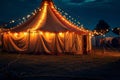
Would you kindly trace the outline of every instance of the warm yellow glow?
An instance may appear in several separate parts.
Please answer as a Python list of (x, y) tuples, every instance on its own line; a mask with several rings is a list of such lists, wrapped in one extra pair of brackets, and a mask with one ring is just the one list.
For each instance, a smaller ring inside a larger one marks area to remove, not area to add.
[(63, 17), (62, 20), (65, 20)]
[(62, 35), (64, 33), (60, 32), (59, 35)]
[(40, 26), (41, 24), (44, 20), (47, 14), (47, 8), (48, 2), (44, 2), (44, 4), (43, 9), (41, 13), (43, 14), (38, 16), (39, 18), (38, 17), (38, 21), (35, 25), (33, 26), (35, 27), (30, 30), (33, 31), (37, 30)]
[(50, 38), (50, 33), (49, 32), (45, 32), (45, 36), (48, 38)]
[(55, 33), (51, 33), (50, 36), (53, 36), (51, 37), (55, 36)]
[(10, 31), (7, 33), (10, 34)]
[(25, 37), (27, 34), (27, 32), (24, 32)]
[(47, 6), (48, 4), (49, 3), (45, 2), (44, 5)]
[(42, 32), (42, 35), (44, 33), (45, 37), (48, 39), (54, 38), (55, 37), (55, 33), (48, 32)]
[(36, 32), (34, 30), (32, 33), (33, 38), (36, 34)]
[(37, 33), (37, 31), (32, 31), (32, 33)]
[(61, 32), (60, 31), (59, 36), (63, 38), (64, 36), (65, 35)]
[(66, 34), (70, 33), (68, 32), (67, 30)]
[(39, 34), (42, 35), (43, 35), (43, 32), (40, 31)]
[(23, 37), (24, 36), (23, 32), (19, 32), (21, 33), (18, 33), (19, 37)]
[(18, 33), (14, 33), (14, 36), (17, 37), (18, 35)]
[(51, 6), (52, 9), (55, 7)]

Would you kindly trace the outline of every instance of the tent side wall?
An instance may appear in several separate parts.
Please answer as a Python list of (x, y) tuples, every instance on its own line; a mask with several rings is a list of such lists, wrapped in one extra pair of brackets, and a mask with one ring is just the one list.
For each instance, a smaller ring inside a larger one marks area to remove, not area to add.
[[(69, 53), (74, 54), (83, 54), (83, 42), (82, 38), (83, 40), (83, 35), (77, 34), (73, 32), (56, 33), (44, 32), (29, 32), (27, 33), (4, 33), (3, 39), (4, 39), (3, 43), (4, 47), (4, 51), (5, 50), (9, 52), (13, 52), (30, 53), (37, 53), (41, 54), (45, 53), (50, 54), (59, 54), (57, 53), (64, 54), (66, 53), (71, 54)], [(88, 50), (90, 49), (88, 46)]]
[(87, 53), (91, 53), (92, 49), (92, 36), (91, 35), (87, 35)]

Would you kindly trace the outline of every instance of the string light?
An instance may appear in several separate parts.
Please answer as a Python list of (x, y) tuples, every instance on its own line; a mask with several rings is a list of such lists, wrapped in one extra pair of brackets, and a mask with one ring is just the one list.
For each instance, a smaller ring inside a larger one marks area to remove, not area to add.
[(27, 32), (24, 32), (25, 37), (27, 34)]
[[(83, 25), (80, 26), (80, 29), (79, 29), (80, 22), (77, 22), (78, 21), (70, 16), (70, 17), (68, 13), (59, 8), (57, 8), (56, 4), (54, 7), (53, 6), (51, 8), (53, 8), (53, 11), (55, 7), (56, 9), (58, 9), (61, 14), (64, 14), (64, 16), (63, 16), (64, 18), (63, 19), (66, 23), (79, 30), (82, 30), (83, 29)], [(26, 17), (24, 17), (22, 19), (18, 19), (19, 21), (18, 22), (20, 22), (21, 21), (21, 23), (19, 23), (19, 25), (17, 25), (17, 27), (26, 21), (26, 19), (29, 19), (31, 15), (29, 14)], [(34, 10), (34, 12), (32, 12), (32, 15), (36, 15), (36, 14), (38, 11), (40, 11), (45, 8), (43, 7), (41, 9), (38, 8)], [(17, 21), (14, 20), (11, 21), (12, 23), (17, 22)], [(40, 34), (44, 34), (42, 32), (39, 32)], [(48, 4), (46, 3), (44, 5), (47, 6)], [(21, 21), (21, 20), (24, 20), (24, 21)], [(56, 13), (59, 14), (59, 13)], [(57, 11), (58, 12), (58, 11)], [(67, 19), (67, 20), (66, 20)], [(12, 28), (11, 28), (12, 29)], [(81, 28), (82, 28), (82, 29)]]
[(37, 13), (37, 10), (35, 8), (34, 13)]
[(63, 13), (66, 15), (68, 15), (68, 13)]
[(24, 20), (25, 20), (25, 17), (21, 18)]
[[(63, 17), (68, 20), (68, 21), (77, 26), (77, 27), (80, 27), (80, 22), (77, 22), (77, 20), (68, 15), (69, 14), (64, 11), (62, 9), (56, 7), (56, 4), (55, 7), (53, 7), (53, 6), (51, 7), (53, 9), (53, 11), (55, 11), (55, 9), (57, 9), (60, 14), (65, 15)], [(56, 13), (57, 15), (58, 13)], [(56, 8), (54, 9), (54, 8)], [(63, 19), (63, 20), (65, 20)], [(79, 17), (79, 16), (78, 16)], [(68, 22), (67, 23), (68, 23)], [(70, 25), (71, 25), (71, 24)]]
[(27, 18), (28, 18), (32, 15), (30, 15), (28, 13)]
[(18, 33), (14, 33), (14, 36), (17, 37), (18, 35)]
[(39, 32), (41, 36), (42, 34), (44, 33), (40, 31), (41, 32)]
[(32, 11), (32, 15), (35, 15), (34, 11), (33, 13)]
[(12, 24), (13, 23), (16, 21), (12, 20)]

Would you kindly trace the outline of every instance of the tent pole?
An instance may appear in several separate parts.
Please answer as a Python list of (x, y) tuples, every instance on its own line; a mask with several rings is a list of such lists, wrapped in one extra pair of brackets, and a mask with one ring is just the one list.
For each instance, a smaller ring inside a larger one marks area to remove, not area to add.
[(4, 41), (3, 43), (4, 34), (5, 33), (1, 34), (1, 40), (2, 44), (1, 47), (1, 51), (3, 51), (4, 45), (3, 46)]
[(65, 52), (65, 47), (66, 49), (65, 45), (66, 39), (65, 40), (66, 36), (66, 33), (64, 33), (64, 54)]
[(30, 31), (29, 29), (28, 36), (28, 50), (27, 50), (29, 54), (30, 52), (29, 53), (30, 47)]
[(55, 49), (55, 55), (59, 54), (57, 53), (58, 51), (57, 50), (57, 45), (56, 47), (57, 41), (57, 32), (55, 35), (55, 47), (54, 45)]

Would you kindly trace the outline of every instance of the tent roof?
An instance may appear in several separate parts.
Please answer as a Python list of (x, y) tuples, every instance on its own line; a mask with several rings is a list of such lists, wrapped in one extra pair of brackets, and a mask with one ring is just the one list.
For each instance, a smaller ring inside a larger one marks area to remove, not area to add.
[(62, 32), (71, 31), (75, 32), (88, 34), (90, 32), (87, 30), (82, 30), (75, 25), (70, 22), (65, 18), (56, 10), (52, 1), (53, 0), (42, 0), (42, 3), (39, 10), (36, 11), (38, 12), (34, 14), (36, 15), (31, 16), (27, 21), (20, 25), (15, 27), (16, 28), (11, 29), (12, 32), (16, 32), (29, 31), (27, 30), (33, 31), (37, 31), (37, 30), (41, 31), (56, 32)]

